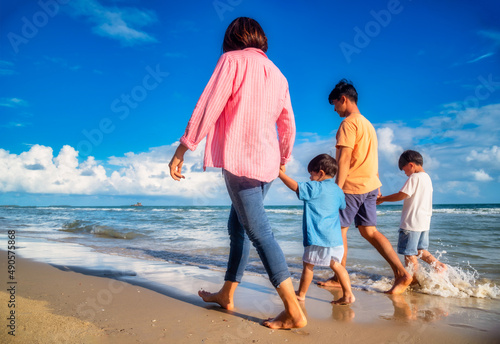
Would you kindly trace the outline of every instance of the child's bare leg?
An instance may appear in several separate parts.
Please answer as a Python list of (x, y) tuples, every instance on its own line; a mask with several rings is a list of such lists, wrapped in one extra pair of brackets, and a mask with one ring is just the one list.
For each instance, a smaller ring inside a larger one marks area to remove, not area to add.
[(296, 296), (291, 278), (288, 278), (280, 284), (276, 290), (284, 304), (285, 310), (275, 317), (262, 322), (264, 326), (274, 329), (281, 329), (300, 328), (307, 325), (307, 320), (299, 304)]
[(333, 304), (349, 304), (355, 302), (355, 298), (353, 292), (352, 294), (350, 279), (347, 271), (344, 266), (332, 260), (330, 266), (335, 273), (338, 278), (343, 291), (343, 297), (342, 297), (335, 301), (332, 301)]
[(219, 304), (223, 308), (229, 310), (234, 309), (234, 293), (238, 285), (238, 282), (225, 281), (221, 289), (216, 293), (212, 293), (202, 290), (199, 291), (198, 294), (205, 302), (213, 302)]
[(297, 298), (298, 300), (303, 301), (305, 300), (305, 297), (308, 289), (312, 281), (314, 272), (313, 274), (314, 265), (304, 262), (303, 263), (303, 269), (301, 277), (298, 291), (296, 292)]
[[(347, 232), (349, 228), (350, 227), (341, 227), (341, 231), (343, 240), (344, 252), (341, 263), (342, 267), (346, 267), (346, 261), (348, 248), (347, 241)], [(327, 287), (336, 287), (340, 286), (339, 279), (338, 281), (338, 277), (335, 273), (335, 275), (325, 281), (320, 281), (316, 283), (320, 286)]]
[(412, 272), (413, 279), (411, 283), (412, 285), (414, 284), (418, 284), (418, 279), (417, 281), (416, 273), (418, 269), (418, 261), (417, 256), (411, 255), (405, 255), (405, 266), (408, 267), (409, 267), (411, 264), (413, 273)]
[(419, 250), (418, 253), (419, 253), (419, 257), (424, 261), (434, 267), (434, 268), (437, 272), (441, 272), (446, 271), (448, 267), (443, 263), (442, 263), (434, 257), (431, 253), (426, 250)]

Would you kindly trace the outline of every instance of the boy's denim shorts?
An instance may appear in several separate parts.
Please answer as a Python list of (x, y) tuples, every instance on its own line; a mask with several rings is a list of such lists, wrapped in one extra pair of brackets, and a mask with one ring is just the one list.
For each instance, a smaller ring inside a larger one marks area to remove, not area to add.
[(418, 250), (427, 250), (429, 246), (429, 231), (414, 231), (399, 229), (399, 234), (397, 250), (399, 254), (410, 256), (414, 256), (418, 255)]
[(340, 211), (340, 217), (341, 227), (349, 227), (354, 219), (355, 226), (377, 226), (376, 200), (378, 195), (378, 188), (372, 191), (364, 194), (345, 194), (346, 208)]

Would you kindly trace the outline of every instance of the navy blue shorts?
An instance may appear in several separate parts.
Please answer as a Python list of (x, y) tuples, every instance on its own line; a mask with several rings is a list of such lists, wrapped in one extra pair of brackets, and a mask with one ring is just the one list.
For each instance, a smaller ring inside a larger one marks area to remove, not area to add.
[(378, 194), (378, 188), (368, 193), (362, 194), (345, 194), (346, 208), (340, 211), (340, 217), (341, 227), (349, 227), (352, 222), (354, 221), (356, 227), (361, 226), (376, 226), (377, 223), (376, 202)]

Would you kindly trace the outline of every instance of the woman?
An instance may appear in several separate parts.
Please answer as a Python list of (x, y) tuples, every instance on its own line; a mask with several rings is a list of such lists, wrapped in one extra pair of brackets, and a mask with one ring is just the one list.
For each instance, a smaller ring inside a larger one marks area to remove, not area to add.
[(183, 157), (187, 149), (194, 150), (202, 139), (207, 137), (203, 167), (221, 167), (232, 204), (228, 224), (230, 240), (230, 252), (224, 285), (217, 293), (199, 291), (200, 297), (206, 302), (215, 302), (229, 311), (234, 308), (234, 293), (242, 278), (249, 256), (250, 242), (254, 245), (270, 278), (284, 304), (285, 310), (273, 319), (266, 320), (263, 325), (273, 328), (297, 328), (305, 326), (307, 321), (298, 303), (283, 252), (274, 237), (264, 209), (263, 200), (272, 182), (279, 175), (280, 165), (286, 164), (290, 158), (295, 136), (295, 126), (287, 80), (265, 54), (267, 50), (267, 39), (260, 25), (253, 19), (241, 17), (234, 20), (227, 28), (223, 43), (224, 54), (220, 57), (214, 72), (197, 104), (178, 147), (169, 165), (172, 178), (178, 181), (183, 178), (182, 171)]

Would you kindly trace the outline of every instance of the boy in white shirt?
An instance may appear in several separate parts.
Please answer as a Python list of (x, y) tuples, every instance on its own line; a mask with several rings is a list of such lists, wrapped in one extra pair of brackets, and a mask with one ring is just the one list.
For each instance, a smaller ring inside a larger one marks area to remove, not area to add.
[(405, 266), (413, 265), (413, 283), (418, 283), (416, 277), (416, 273), (418, 266), (418, 257), (432, 266), (437, 271), (443, 271), (447, 269), (447, 266), (439, 261), (427, 250), (429, 245), (429, 238), (430, 222), (432, 214), (432, 194), (433, 190), (431, 180), (428, 174), (423, 170), (423, 158), (419, 152), (408, 150), (401, 154), (399, 161), (399, 168), (404, 171), (409, 178), (405, 184), (399, 192), (388, 196), (380, 196), (377, 200), (377, 205), (387, 202), (394, 202), (404, 200), (399, 232), (398, 247), (398, 253), (405, 256)]

